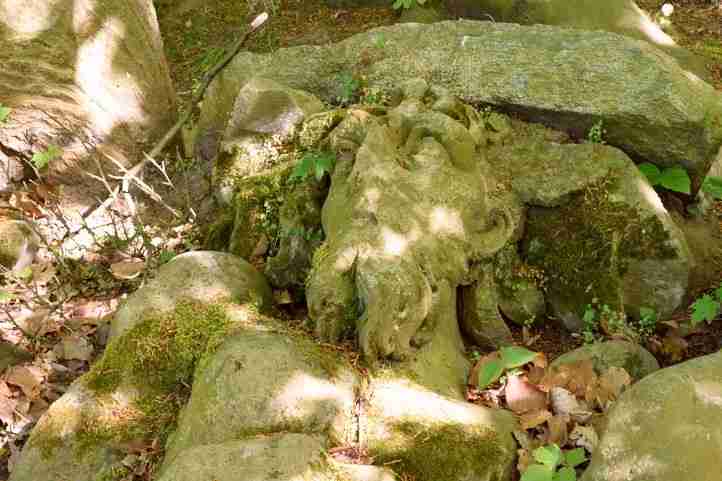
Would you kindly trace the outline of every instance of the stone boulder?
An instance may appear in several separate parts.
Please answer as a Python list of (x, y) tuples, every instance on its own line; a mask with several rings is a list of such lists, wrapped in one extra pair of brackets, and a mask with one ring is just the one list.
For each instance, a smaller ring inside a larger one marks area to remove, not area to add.
[(335, 481), (339, 479), (336, 473), (337, 467), (329, 462), (326, 456), (326, 447), (322, 437), (295, 433), (280, 433), (260, 437), (209, 445), (200, 445), (187, 450), (184, 455), (164, 466), (157, 481), (198, 481), (202, 480), (225, 481), (264, 481), (268, 480), (285, 481)]
[[(332, 102), (338, 73), (351, 70), (365, 77), (369, 87), (388, 92), (408, 78), (420, 77), (431, 83), (440, 84), (467, 101), (501, 107), (572, 133), (582, 139), (595, 123), (602, 120), (607, 142), (638, 158), (663, 166), (684, 165), (698, 186), (722, 143), (722, 97), (709, 85), (688, 73), (671, 57), (645, 42), (602, 31), (593, 32), (538, 25), (531, 26), (469, 21), (455, 21), (429, 24), (407, 23), (377, 29), (356, 35), (334, 45), (297, 47), (279, 50), (270, 54), (240, 53), (210, 86), (200, 119), (200, 129), (205, 130), (226, 124), (236, 94), (254, 76), (260, 75)], [(386, 41), (382, 50), (373, 42), (382, 33)]]
[(637, 381), (658, 370), (659, 365), (655, 357), (644, 348), (636, 344), (625, 341), (613, 340), (583, 346), (572, 351), (568, 352), (557, 358), (551, 364), (552, 368), (568, 363), (591, 360), (597, 374), (601, 375), (612, 367), (622, 368), (630, 375), (633, 380)]
[(247, 302), (254, 303), (261, 310), (270, 306), (272, 295), (265, 278), (243, 259), (228, 253), (205, 251), (193, 251), (178, 256), (159, 268), (155, 278), (129, 296), (115, 314), (111, 324), (110, 339), (116, 338), (149, 316), (161, 314), (172, 311), (180, 301), (195, 301), (203, 303), (226, 302), (242, 303)]
[(671, 481), (686, 480), (713, 481), (719, 479), (722, 466), (722, 351), (652, 373), (623, 393), (607, 414), (606, 427), (587, 467), (580, 481)]
[(173, 425), (198, 367), (208, 362), (225, 339), (245, 326), (262, 322), (263, 316), (259, 311), (270, 301), (270, 291), (264, 279), (241, 259), (229, 254), (202, 252), (194, 252), (179, 256), (161, 268), (156, 278), (127, 299), (120, 312), (121, 320), (114, 325), (115, 331), (102, 357), (44, 414), (25, 445), (11, 477), (12, 481), (94, 481), (98, 479), (115, 479), (128, 473), (120, 462), (139, 445), (165, 444), (169, 426)]
[(662, 320), (668, 318), (683, 303), (693, 262), (684, 236), (662, 204), (657, 194), (630, 159), (614, 149), (596, 144), (594, 149), (606, 152), (599, 160), (601, 168), (607, 170), (606, 176), (584, 188), (582, 192), (573, 195), (567, 203), (557, 208), (534, 207), (529, 210), (523, 249), (524, 258), (529, 264), (542, 270), (546, 277), (547, 300), (555, 314), (570, 330), (582, 330), (585, 307), (596, 299), (600, 306), (608, 305), (614, 311), (624, 311), (638, 319), (641, 307), (652, 308)]
[(324, 350), (302, 334), (290, 332), (280, 323), (256, 324), (227, 339), (210, 360), (196, 374), (191, 396), (181, 416), (177, 430), (169, 442), (165, 464), (173, 464), (176, 458), (188, 458), (188, 452), (204, 445), (213, 446), (265, 434), (289, 432), (323, 436), (335, 445), (345, 445), (353, 441), (353, 409), (358, 382), (357, 376), (344, 358), (330, 350)]
[(485, 408), (471, 404), (462, 399), (451, 399), (427, 390), (406, 379), (391, 378), (376, 379), (369, 387), (369, 402), (363, 430), (370, 454), (380, 464), (393, 462), (394, 469), (402, 473), (408, 473), (417, 481), (460, 480), (489, 481), (510, 481), (516, 464), (516, 443), (511, 435), (517, 423), (510, 412)]

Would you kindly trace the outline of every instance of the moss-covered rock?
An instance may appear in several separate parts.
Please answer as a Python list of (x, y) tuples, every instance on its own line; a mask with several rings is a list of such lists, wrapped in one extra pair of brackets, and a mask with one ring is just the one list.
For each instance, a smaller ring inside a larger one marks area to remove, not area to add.
[(722, 383), (722, 351), (657, 371), (647, 376), (622, 394), (607, 415), (606, 428), (592, 456), (590, 464), (582, 476), (580, 481), (606, 481), (610, 480), (629, 481), (675, 481), (685, 479), (705, 481), (716, 481), (722, 471)]
[(321, 216), (322, 206), (328, 190), (323, 183), (311, 180), (298, 182), (291, 187), (284, 198), (279, 217), (279, 245), (277, 254), (267, 260), (265, 271), (270, 283), (275, 287), (300, 289), (304, 287), (311, 266), (311, 262), (314, 251), (319, 247), (323, 239), (323, 233)]
[(265, 238), (268, 243), (267, 253), (271, 255), (275, 254), (279, 245), (281, 232), (280, 219), (280, 210), (286, 196), (291, 187), (288, 178), (292, 169), (292, 163), (288, 162), (256, 175), (236, 180), (234, 184), (234, 196), (231, 209), (235, 212), (235, 217), (228, 247), (229, 252), (247, 259), (252, 257), (260, 241)]
[[(307, 294), (310, 315), (320, 335), (333, 340), (355, 326), (363, 352), (371, 358), (403, 358), (426, 343), (424, 331), (434, 331), (430, 319), (436, 316), (438, 290), (448, 282), (454, 288), (469, 279), (471, 263), (497, 251), (516, 233), (510, 206), (500, 203), (489, 207), (486, 186), (489, 174), (483, 161), (475, 152), (477, 144), (468, 128), (471, 124), (463, 105), (442, 89), (429, 88), (419, 81), (419, 86), (401, 85), (400, 90), (414, 96), (404, 99), (385, 116), (377, 118), (365, 112), (350, 113), (329, 136), (332, 144), (349, 155), (340, 156), (333, 174), (331, 188), (323, 209), (323, 223), (328, 242), (310, 275)], [(343, 313), (357, 313), (352, 321)]]
[(118, 463), (134, 445), (156, 443), (163, 447), (167, 436), (174, 428), (178, 412), (188, 395), (188, 386), (192, 383), (194, 371), (215, 349), (235, 326), (228, 315), (230, 305), (179, 302), (171, 312), (149, 314), (110, 342), (102, 358), (82, 377), (47, 411), (31, 434), (12, 477), (16, 481), (48, 481), (55, 480), (82, 481), (115, 480), (114, 474), (123, 471)]
[[(297, 89), (302, 89), (330, 102), (337, 85), (339, 72), (350, 71), (366, 76), (369, 87), (389, 92), (407, 78), (421, 77), (431, 84), (442, 85), (459, 97), (476, 104), (488, 104), (521, 112), (531, 119), (573, 132), (581, 139), (598, 120), (603, 120), (607, 143), (662, 166), (684, 165), (696, 181), (704, 175), (722, 143), (722, 99), (711, 86), (691, 75), (672, 58), (647, 43), (606, 32), (577, 30), (539, 25), (529, 26), (473, 21), (454, 21), (429, 24), (407, 23), (376, 29), (353, 36), (337, 44), (280, 49), (270, 54), (239, 53), (208, 90), (200, 121), (202, 131), (225, 123), (237, 93), (253, 76), (262, 75)], [(382, 54), (368, 62), (363, 61), (364, 52), (372, 48), (379, 33), (386, 39)]]
[(463, 330), (475, 344), (484, 348), (496, 349), (500, 347), (512, 344), (513, 340), (510, 330), (501, 316), (499, 310), (500, 299), (498, 286), (493, 275), (493, 267), (488, 262), (481, 269), (481, 273), (478, 280), (472, 285), (463, 287), (461, 291), (462, 297), (463, 312), (459, 321)]
[(597, 374), (601, 375), (612, 367), (622, 368), (629, 373), (632, 378), (637, 381), (659, 369), (659, 364), (654, 356), (641, 346), (625, 341), (614, 340), (582, 346), (555, 359), (551, 364), (552, 368), (564, 364), (587, 360), (591, 360)]
[(360, 428), (370, 454), (379, 464), (392, 463), (396, 471), (419, 481), (455, 480), (510, 481), (515, 464), (516, 446), (511, 433), (516, 427), (516, 421), (509, 412), (484, 408), (463, 401), (446, 398), (420, 387), (411, 381), (400, 378), (382, 378), (371, 383), (369, 389), (367, 417)]
[(160, 267), (154, 278), (140, 289), (129, 296), (116, 313), (111, 324), (111, 339), (115, 338), (150, 316), (156, 316), (172, 311), (180, 301), (194, 301), (206, 304), (220, 302), (252, 303), (263, 309), (271, 305), (272, 297), (271, 291), (264, 277), (243, 259), (228, 253), (204, 251), (195, 251), (180, 255)]
[(311, 481), (343, 481), (325, 456), (326, 445), (323, 437), (292, 433), (280, 434), (209, 445), (200, 445), (185, 451), (184, 455), (176, 458), (161, 471), (158, 481), (198, 481), (205, 480), (222, 481), (257, 480), (294, 481), (298, 480)]
[(313, 95), (303, 91), (294, 89), (270, 79), (259, 77), (252, 77), (238, 93), (224, 135), (224, 139), (232, 139), (241, 136), (245, 133), (258, 133), (271, 135), (287, 140), (295, 135), (297, 127), (308, 117), (324, 110), (324, 104)]
[(609, 166), (609, 175), (597, 183), (574, 195), (568, 203), (556, 209), (542, 208), (530, 209), (524, 243), (525, 258), (530, 264), (543, 270), (546, 280), (547, 298), (556, 314), (570, 330), (579, 330), (582, 326), (581, 317), (587, 305), (596, 299), (599, 305), (606, 305), (613, 310), (626, 310), (631, 316), (639, 316), (641, 306), (654, 309), (661, 320), (670, 316), (684, 299), (692, 260), (684, 236), (665, 209), (656, 193), (629, 158), (624, 165), (618, 166), (616, 162)]
[(353, 424), (352, 413), (358, 381), (357, 377), (344, 358), (336, 353), (322, 348), (301, 333), (293, 333), (277, 322), (251, 325), (226, 340), (210, 360), (197, 370), (191, 396), (169, 446), (166, 464), (172, 463), (176, 457), (187, 457), (188, 450), (201, 445), (214, 445), (255, 436), (283, 432), (289, 432), (325, 435), (333, 444), (344, 445), (353, 440)]

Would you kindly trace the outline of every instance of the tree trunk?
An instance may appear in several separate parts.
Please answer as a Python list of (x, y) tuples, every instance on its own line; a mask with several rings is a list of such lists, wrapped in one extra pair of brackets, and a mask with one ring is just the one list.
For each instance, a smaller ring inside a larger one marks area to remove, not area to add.
[(0, 104), (12, 109), (5, 122), (0, 125), (0, 159), (10, 165), (22, 161), (27, 166), (34, 153), (46, 151), (49, 146), (58, 146), (60, 154), (40, 172), (45, 179), (64, 184), (63, 201), (74, 200), (78, 208), (90, 202), (90, 192), (99, 193), (97, 182), (93, 190), (88, 188), (90, 181), (83, 171), (97, 173), (96, 158), (107, 172), (114, 170), (105, 153), (126, 166), (139, 161), (141, 145), (158, 137), (174, 122), (176, 115), (176, 98), (163, 51), (162, 41), (152, 0), (0, 0)]

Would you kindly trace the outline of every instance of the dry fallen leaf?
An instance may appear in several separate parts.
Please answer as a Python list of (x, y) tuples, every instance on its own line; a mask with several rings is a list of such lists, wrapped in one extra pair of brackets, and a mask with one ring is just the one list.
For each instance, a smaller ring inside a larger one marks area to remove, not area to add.
[(541, 410), (535, 411), (523, 414), (520, 417), (520, 426), (525, 430), (531, 429), (541, 425), (547, 421), (548, 419), (552, 418), (552, 413), (545, 409)]
[(599, 437), (592, 426), (577, 425), (569, 435), (569, 439), (573, 442), (575, 446), (584, 448), (590, 453), (594, 451), (599, 442)]
[(24, 331), (35, 336), (43, 336), (49, 333), (56, 332), (60, 329), (59, 325), (50, 315), (50, 310), (45, 308), (39, 308), (32, 311), (24, 308), (20, 315), (16, 316), (15, 321)]
[(29, 365), (23, 366), (15, 366), (8, 369), (6, 376), (6, 380), (8, 383), (19, 387), (28, 398), (33, 399), (37, 397), (39, 393), (41, 385), (45, 377), (44, 371), (40, 367)]
[(547, 395), (536, 387), (535, 385), (530, 383), (522, 376), (509, 375), (507, 379), (505, 390), (505, 396), (508, 407), (515, 413), (520, 414), (535, 411), (539, 411), (545, 409), (547, 404)]
[(0, 420), (7, 425), (13, 424), (14, 420), (14, 416), (13, 414), (16, 408), (17, 404), (17, 400), (4, 395), (0, 394)]
[(584, 423), (589, 419), (593, 413), (586, 405), (578, 400), (571, 392), (563, 388), (555, 387), (550, 390), (550, 404), (555, 415), (570, 416), (575, 422)]
[(56, 347), (56, 353), (60, 358), (68, 360), (73, 360), (89, 361), (92, 357), (94, 350), (93, 346), (86, 337), (78, 336), (65, 336), (62, 340)]
[(569, 416), (561, 415), (557, 415), (548, 420), (547, 424), (549, 429), (548, 430), (546, 444), (556, 444), (559, 446), (564, 446), (568, 439), (568, 424), (570, 420)]
[(631, 376), (623, 368), (615, 367), (611, 367), (600, 376), (598, 384), (595, 390), (595, 394), (594, 399), (602, 410), (606, 410), (611, 402), (615, 401), (627, 386), (628, 387), (632, 382)]
[(138, 259), (129, 259), (111, 264), (110, 269), (113, 276), (118, 279), (125, 280), (129, 280), (138, 277), (145, 268), (145, 261)]

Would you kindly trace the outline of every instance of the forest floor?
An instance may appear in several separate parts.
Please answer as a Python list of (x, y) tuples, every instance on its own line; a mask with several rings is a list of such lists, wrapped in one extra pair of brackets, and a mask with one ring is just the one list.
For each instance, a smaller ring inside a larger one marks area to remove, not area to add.
[[(0, 335), (4, 341), (24, 351), (27, 361), (3, 372), (0, 378), (0, 481), (6, 479), (30, 429), (53, 401), (102, 353), (107, 337), (108, 321), (123, 296), (138, 287), (144, 274), (134, 278), (131, 264), (117, 256), (118, 245), (110, 245), (63, 270), (49, 256), (33, 271), (32, 289), (37, 291), (26, 295), (18, 291), (16, 295), (32, 299), (55, 289), (59, 281), (75, 293), (71, 300), (52, 313), (36, 306), (15, 305), (13, 322), (0, 320)], [(158, 8), (160, 23), (172, 76), (182, 105), (189, 100), (203, 75), (259, 12), (268, 11), (272, 15), (266, 27), (253, 38), (247, 48), (258, 53), (304, 43), (337, 41), (368, 29), (395, 23), (399, 12), (380, 7), (335, 10), (325, 6), (323, 0), (214, 0), (212, 3), (195, 0), (172, 2)], [(701, 1), (674, 1), (676, 9), (672, 18), (678, 43), (706, 57), (716, 88), (722, 90), (722, 11)], [(684, 345), (670, 355), (663, 352), (655, 352), (663, 366), (718, 350), (722, 338), (722, 321), (704, 326), (683, 338)], [(550, 360), (582, 344), (582, 339), (554, 326), (525, 332), (514, 328), (515, 340), (520, 343), (536, 340), (528, 347), (545, 353)], [(167, 233), (151, 233), (155, 239), (162, 237), (157, 251), (161, 255), (153, 261), (153, 266), (163, 262), (163, 256), (194, 248), (194, 240), (189, 238), (190, 225), (182, 225)], [(659, 9), (663, 1), (639, 0), (637, 4), (651, 12)], [(111, 266), (131, 267), (130, 277), (113, 272)], [(675, 318), (679, 324), (689, 319), (689, 309), (682, 309)], [(306, 314), (301, 306), (294, 317), (303, 317)]]

